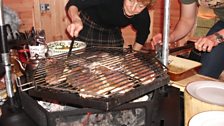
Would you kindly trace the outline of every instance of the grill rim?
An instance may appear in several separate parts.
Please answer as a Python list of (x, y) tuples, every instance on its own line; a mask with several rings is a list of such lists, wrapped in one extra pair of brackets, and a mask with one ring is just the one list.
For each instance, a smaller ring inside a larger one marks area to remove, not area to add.
[(85, 98), (81, 97), (77, 94), (71, 93), (62, 92), (57, 90), (60, 93), (55, 92), (56, 90), (52, 90), (52, 91), (38, 87), (30, 90), (28, 91), (31, 96), (38, 98), (43, 98), (51, 100), (56, 100), (62, 103), (62, 104), (66, 104), (91, 108), (108, 111), (128, 102), (145, 95), (157, 89), (167, 85), (169, 81), (169, 77), (165, 75), (164, 74), (164, 78), (159, 78), (149, 84), (147, 84), (143, 86), (138, 87), (134, 90), (129, 91), (122, 95), (116, 96), (112, 98)]

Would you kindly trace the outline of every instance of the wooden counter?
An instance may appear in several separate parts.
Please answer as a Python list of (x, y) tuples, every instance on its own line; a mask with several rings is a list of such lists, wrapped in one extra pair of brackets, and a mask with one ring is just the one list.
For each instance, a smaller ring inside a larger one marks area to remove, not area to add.
[(181, 80), (177, 81), (172, 81), (171, 79), (170, 83), (171, 85), (180, 89), (180, 91), (184, 92), (185, 88), (187, 85), (188, 84), (191, 82), (196, 81), (206, 80), (215, 81), (219, 81), (219, 80), (205, 76), (199, 74), (195, 74), (191, 76)]
[(173, 56), (174, 55), (169, 55), (168, 59), (170, 62), (168, 66), (168, 73), (170, 76), (170, 85), (176, 87), (180, 89), (180, 91), (184, 92), (186, 85), (194, 81), (200, 81), (204, 80), (215, 81), (221, 81), (217, 79), (216, 79), (206, 76), (201, 75), (197, 73), (197, 70), (201, 67), (201, 63), (191, 60), (179, 57)]

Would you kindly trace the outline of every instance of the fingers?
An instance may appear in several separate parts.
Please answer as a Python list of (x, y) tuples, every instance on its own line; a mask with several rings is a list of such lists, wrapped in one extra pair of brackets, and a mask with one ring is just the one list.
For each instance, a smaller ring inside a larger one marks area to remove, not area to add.
[(153, 45), (160, 44), (162, 44), (162, 34), (160, 33), (156, 35), (152, 38)]
[(207, 44), (205, 42), (207, 41), (203, 38), (199, 38), (197, 42), (195, 44), (195, 48), (200, 51), (204, 51), (204, 53), (207, 49)]
[(73, 26), (69, 25), (67, 28), (67, 30), (70, 36), (73, 37), (74, 35), (74, 29), (73, 31), (71, 27)]
[(208, 46), (207, 49), (208, 52), (212, 52), (211, 51), (213, 47), (214, 46)]
[(162, 34), (160, 33), (158, 34), (157, 34), (154, 36), (153, 37), (150, 41), (152, 42), (150, 42), (152, 50), (155, 50), (155, 47), (157, 44), (162, 45)]
[(155, 46), (152, 40), (150, 43), (150, 46), (153, 51), (154, 49), (155, 51)]
[(75, 37), (73, 36), (78, 37), (79, 33), (83, 28), (83, 24), (80, 22), (74, 22), (70, 24), (67, 28), (67, 30), (70, 36)]
[(207, 44), (205, 39), (203, 38), (199, 38), (197, 42), (195, 43), (195, 47), (197, 50), (206, 52), (207, 50)]
[(72, 34), (76, 37), (78, 37), (79, 33), (82, 29), (82, 27), (78, 27), (74, 29), (74, 34)]
[(199, 38), (195, 44), (195, 48), (200, 51), (207, 52), (211, 52), (212, 48), (217, 45), (216, 44), (216, 43), (210, 40), (205, 37), (201, 37), (203, 38)]

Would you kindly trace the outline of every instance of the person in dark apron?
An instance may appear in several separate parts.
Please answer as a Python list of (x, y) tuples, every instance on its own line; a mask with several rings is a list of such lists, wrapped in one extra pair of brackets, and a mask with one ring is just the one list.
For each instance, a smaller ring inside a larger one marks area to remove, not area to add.
[[(202, 67), (200, 68), (199, 73), (200, 74), (214, 78), (218, 79), (220, 75), (224, 69), (224, 0), (180, 0), (181, 2), (181, 17), (174, 30), (170, 35), (170, 42), (174, 42), (182, 38), (188, 34), (192, 29), (194, 24), (195, 24), (197, 17), (197, 13), (198, 5), (206, 7), (213, 9), (216, 15), (220, 20), (215, 23), (211, 28), (205, 37), (204, 36), (198, 39), (195, 43), (195, 47), (190, 54), (189, 59), (195, 60), (200, 62), (202, 63)], [(154, 42), (153, 43), (155, 44), (160, 42), (162, 37), (162, 34), (158, 34), (153, 37)]]
[(122, 38), (121, 28), (131, 24), (136, 32), (136, 38), (133, 47), (134, 50), (140, 50), (146, 41), (149, 34), (150, 24), (150, 17), (148, 12), (148, 8), (151, 4), (153, 0), (69, 0), (66, 6), (66, 8), (68, 15), (71, 20), (71, 24), (67, 28), (68, 33), (72, 36), (75, 36), (77, 40), (83, 41), (87, 43), (87, 46), (115, 47), (123, 47), (124, 43), (123, 36)]
[[(124, 42), (121, 31), (121, 28), (131, 24), (136, 32), (136, 38), (132, 49), (139, 51), (145, 43), (150, 32), (150, 18), (147, 7), (151, 6), (151, 0), (69, 0), (66, 6), (71, 23), (67, 28), (68, 33), (77, 40), (83, 41), (87, 43), (87, 47), (95, 46), (106, 47), (124, 47)], [(120, 125), (131, 126), (144, 125), (145, 114), (144, 109), (138, 107), (137, 109), (122, 111), (101, 113), (92, 115), (90, 120), (88, 120), (86, 125), (93, 125), (97, 126), (106, 125), (110, 126), (111, 125), (117, 126)], [(81, 123), (85, 116), (81, 116), (75, 123)]]

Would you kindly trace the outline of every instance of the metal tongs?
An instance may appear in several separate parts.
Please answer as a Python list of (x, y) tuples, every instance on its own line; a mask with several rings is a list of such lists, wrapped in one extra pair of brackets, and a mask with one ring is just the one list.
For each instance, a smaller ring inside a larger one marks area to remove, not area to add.
[(162, 45), (160, 45), (159, 43), (155, 45), (155, 52), (156, 58), (160, 60), (161, 62), (162, 60)]

